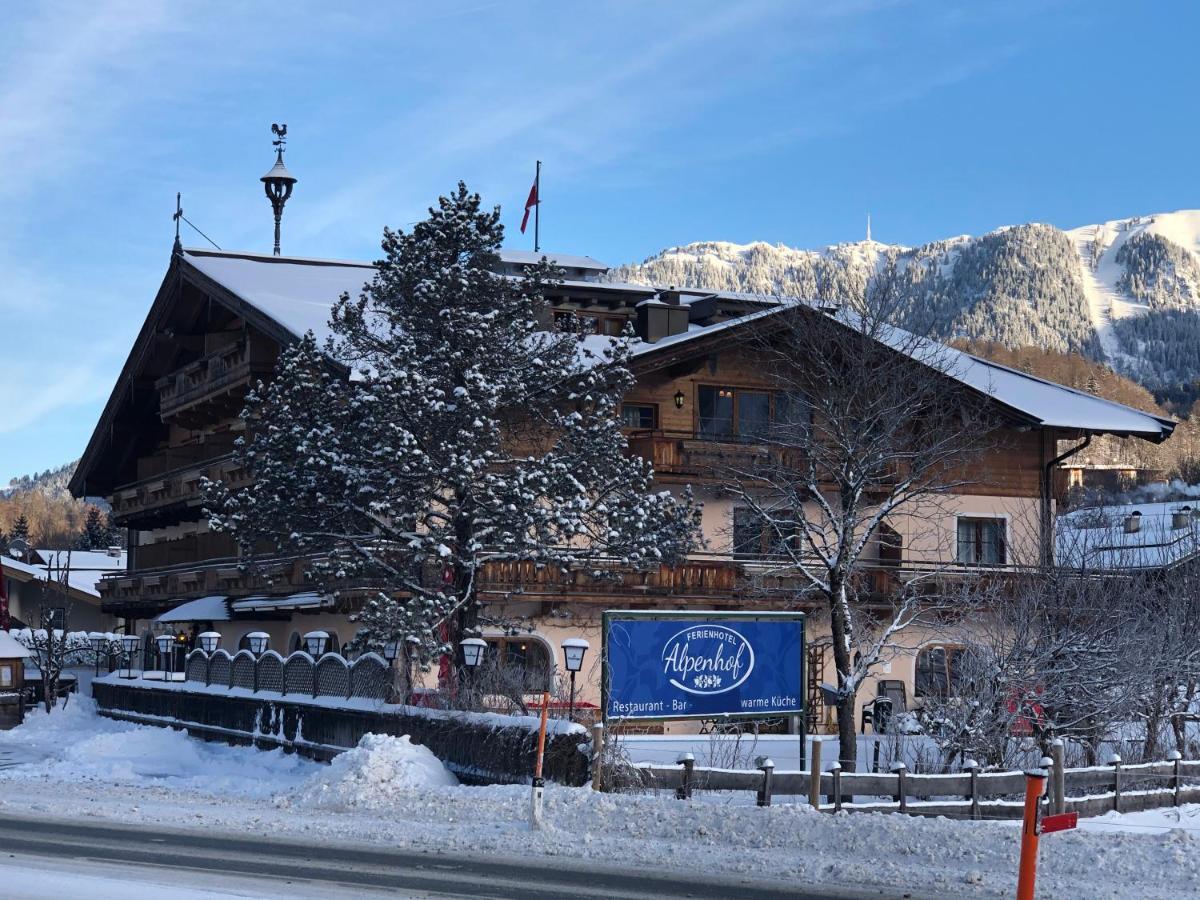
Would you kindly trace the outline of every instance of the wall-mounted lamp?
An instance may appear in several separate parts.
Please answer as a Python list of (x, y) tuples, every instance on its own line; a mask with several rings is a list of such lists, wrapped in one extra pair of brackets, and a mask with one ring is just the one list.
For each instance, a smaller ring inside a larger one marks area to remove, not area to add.
[(677, 409), (682, 409), (685, 402), (685, 396), (681, 389), (674, 394), (674, 404)]

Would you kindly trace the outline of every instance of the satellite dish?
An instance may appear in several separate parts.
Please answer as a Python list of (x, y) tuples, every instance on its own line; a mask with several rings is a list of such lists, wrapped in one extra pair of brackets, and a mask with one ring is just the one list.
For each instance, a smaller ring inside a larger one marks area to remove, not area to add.
[(8, 546), (7, 551), (8, 555), (13, 558), (19, 560), (26, 560), (30, 552), (30, 545), (24, 539), (18, 538), (11, 541)]

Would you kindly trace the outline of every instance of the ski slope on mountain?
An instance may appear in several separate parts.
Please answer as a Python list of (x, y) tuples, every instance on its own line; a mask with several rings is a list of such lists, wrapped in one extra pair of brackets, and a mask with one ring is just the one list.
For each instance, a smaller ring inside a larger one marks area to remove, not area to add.
[(1152, 386), (1200, 378), (1200, 347), (1192, 365), (1187, 345), (1199, 323), (1189, 320), (1182, 331), (1170, 315), (1200, 318), (1200, 210), (1184, 210), (1115, 220), (1064, 230), (1041, 224), (1006, 226), (977, 237), (962, 235), (913, 247), (863, 240), (808, 250), (763, 242), (741, 244), (711, 240), (669, 248), (640, 262), (610, 270), (609, 277), (619, 281), (795, 296), (831, 302), (860, 302), (872, 296), (890, 301), (902, 325), (941, 339), (966, 338), (1010, 347), (1037, 346), (1056, 352), (1074, 352), (1105, 363)]

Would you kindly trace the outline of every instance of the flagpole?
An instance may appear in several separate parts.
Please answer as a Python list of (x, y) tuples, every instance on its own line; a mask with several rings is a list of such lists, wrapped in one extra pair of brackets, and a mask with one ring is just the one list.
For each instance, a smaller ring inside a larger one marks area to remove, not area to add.
[(539, 229), (540, 223), (540, 202), (541, 198), (540, 191), (540, 178), (541, 160), (536, 161), (535, 188), (535, 194), (536, 198), (535, 207), (535, 253), (540, 252), (540, 241)]

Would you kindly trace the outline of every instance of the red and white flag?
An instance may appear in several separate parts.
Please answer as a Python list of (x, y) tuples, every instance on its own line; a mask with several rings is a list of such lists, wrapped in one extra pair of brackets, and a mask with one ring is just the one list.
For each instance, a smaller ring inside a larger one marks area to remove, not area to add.
[(525, 205), (524, 212), (520, 227), (521, 233), (525, 233), (530, 215), (530, 211), (536, 207), (539, 203), (538, 190), (538, 182), (536, 179), (532, 186)]

